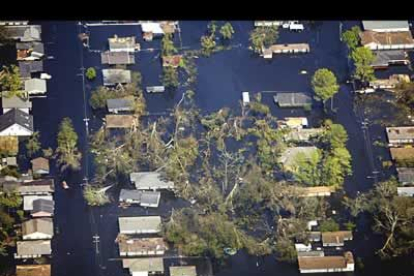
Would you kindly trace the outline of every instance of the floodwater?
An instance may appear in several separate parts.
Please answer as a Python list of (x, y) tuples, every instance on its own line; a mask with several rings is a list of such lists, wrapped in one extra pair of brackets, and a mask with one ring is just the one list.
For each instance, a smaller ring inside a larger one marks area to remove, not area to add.
[[(379, 168), (375, 158), (376, 152), (369, 146), (383, 130), (379, 129), (372, 135), (361, 128), (361, 117), (354, 112), (352, 88), (344, 83), (350, 77), (345, 49), (339, 38), (340, 22), (321, 22), (299, 34), (281, 30), (279, 43), (309, 43), (311, 50), (309, 54), (293, 56), (285, 55), (278, 56), (269, 61), (257, 56), (248, 50), (248, 33), (253, 27), (253, 21), (233, 22), (235, 36), (231, 43), (234, 49), (217, 53), (208, 58), (197, 58), (198, 82), (196, 89), (196, 102), (204, 112), (215, 111), (225, 106), (237, 108), (243, 90), (253, 94), (263, 91), (301, 91), (311, 94), (310, 79), (316, 69), (326, 67), (333, 71), (341, 83), (340, 91), (333, 101), (336, 113), (332, 115), (333, 120), (344, 125), (349, 135), (348, 147), (353, 157), (353, 175), (347, 178), (344, 187), (350, 195), (370, 189), (373, 185), (372, 172)], [(84, 165), (81, 171), (63, 176), (72, 188), (64, 191), (58, 184), (55, 193), (56, 209), (55, 224), (60, 231), (55, 237), (53, 247), (53, 276), (101, 276), (128, 275), (127, 271), (122, 269), (115, 240), (118, 231), (117, 216), (122, 215), (158, 214), (165, 218), (169, 216), (171, 209), (186, 205), (183, 201), (164, 194), (160, 208), (147, 210), (138, 207), (125, 210), (117, 207), (116, 203), (100, 208), (88, 208), (82, 198), (80, 185), (84, 177), (93, 173), (89, 157), (87, 161), (84, 156)], [(101, 74), (92, 84), (87, 84), (84, 96), (80, 69), (82, 62), (86, 68), (91, 66), (101, 70), (100, 54), (81, 48), (77, 35), (81, 27), (75, 22), (42, 22), (43, 36), (47, 54), (55, 58), (45, 61), (45, 71), (53, 76), (48, 85), (48, 99), (34, 99), (33, 108), (35, 129), (40, 131), (43, 147), (56, 147), (56, 134), (59, 122), (65, 117), (71, 117), (79, 137), (79, 147), (84, 153), (87, 149), (87, 135), (84, 121), (85, 115), (91, 119), (90, 130), (95, 130), (100, 124), (100, 119), (94, 116), (83, 98), (88, 99), (91, 89), (102, 82)], [(154, 51), (143, 51), (136, 54), (137, 64), (130, 68), (142, 72), (144, 86), (158, 85), (161, 72), (161, 63), (159, 57), (160, 41), (142, 42), (139, 26), (87, 27), (91, 34), (90, 50), (105, 50), (107, 38), (115, 35), (136, 35), (143, 49), (154, 48)], [(363, 258), (365, 269), (358, 268), (355, 273), (340, 273), (335, 275), (379, 276), (384, 275), (406, 276), (414, 267), (407, 261), (380, 262), (372, 251), (380, 245), (378, 237), (372, 234), (365, 221), (360, 220), (353, 241), (348, 243), (356, 258)], [(214, 273), (218, 276), (292, 276), (299, 275), (297, 265), (277, 262), (273, 256), (258, 258), (240, 252), (229, 259), (228, 263)], [(199, 38), (206, 30), (207, 22), (182, 21), (180, 25), (182, 30), (182, 45), (188, 49), (199, 49)], [(311, 125), (321, 121), (321, 105), (316, 104), (310, 114), (300, 110), (279, 109), (272, 103), (272, 93), (263, 93), (263, 101), (269, 104), (273, 113), (278, 117), (305, 115), (310, 118)], [(149, 112), (162, 112), (173, 107), (181, 96), (181, 90), (171, 94), (145, 95)], [(359, 22), (343, 22), (343, 29), (349, 28)], [(93, 243), (93, 235), (99, 236), (99, 243)], [(307, 75), (300, 75), (301, 70), (307, 70)], [(118, 191), (114, 189), (113, 193), (115, 199)]]

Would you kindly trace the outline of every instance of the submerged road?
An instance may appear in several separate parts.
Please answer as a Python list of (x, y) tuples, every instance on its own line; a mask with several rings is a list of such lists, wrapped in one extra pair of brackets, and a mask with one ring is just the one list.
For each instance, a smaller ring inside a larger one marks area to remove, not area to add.
[[(33, 108), (35, 129), (40, 131), (42, 146), (56, 148), (56, 136), (59, 122), (65, 117), (70, 117), (79, 136), (79, 148), (83, 153), (82, 167), (80, 171), (68, 173), (62, 176), (71, 185), (71, 190), (64, 190), (57, 184), (55, 196), (56, 208), (55, 223), (59, 230), (55, 237), (53, 247), (53, 276), (115, 276), (128, 275), (127, 271), (122, 269), (115, 240), (118, 230), (117, 219), (119, 215), (160, 215), (167, 219), (172, 209), (187, 204), (170, 196), (163, 196), (160, 208), (148, 210), (139, 207), (122, 210), (114, 203), (101, 208), (88, 208), (82, 197), (82, 186), (94, 173), (88, 153), (88, 133), (100, 125), (100, 120), (93, 115), (87, 103), (90, 91), (102, 82), (99, 53), (90, 52), (82, 46), (77, 36), (85, 28), (76, 22), (44, 22), (43, 27), (43, 38), (47, 54), (56, 58), (45, 61), (45, 71), (53, 76), (48, 85), (47, 99), (34, 99)], [(354, 112), (352, 89), (343, 83), (349, 76), (346, 57), (339, 36), (340, 30), (356, 24), (355, 22), (323, 22), (298, 34), (282, 30), (279, 39), (280, 43), (310, 43), (311, 53), (297, 56), (281, 55), (269, 61), (259, 57), (248, 50), (248, 34), (253, 26), (252, 22), (238, 21), (232, 23), (235, 30), (234, 45), (243, 45), (226, 52), (219, 52), (208, 58), (197, 59), (198, 81), (195, 100), (203, 111), (210, 112), (225, 106), (236, 108), (242, 91), (249, 91), (253, 94), (262, 91), (302, 91), (311, 94), (310, 77), (318, 68), (325, 67), (334, 72), (343, 85), (334, 102), (337, 112), (332, 119), (344, 125), (349, 135), (348, 147), (353, 158), (353, 175), (346, 179), (345, 190), (351, 194), (372, 188), (372, 180), (366, 178), (372, 174), (372, 153), (365, 147), (370, 140), (363, 132), (358, 114)], [(300, 275), (296, 265), (277, 262), (274, 257), (256, 258), (241, 252), (229, 260), (225, 267), (216, 273), (217, 276), (295, 276)], [(356, 271), (357, 276), (392, 275), (396, 268), (403, 268), (396, 263), (381, 263), (372, 254), (372, 247), (378, 245), (370, 230), (361, 225), (349, 247), (354, 249), (356, 258), (362, 256), (366, 258), (365, 269)], [(98, 51), (106, 50), (107, 38), (117, 34), (121, 36), (136, 36), (143, 49), (151, 48), (160, 49), (159, 41), (143, 42), (137, 25), (125, 26), (87, 26), (91, 34), (90, 47)], [(142, 72), (144, 86), (158, 85), (161, 68), (157, 52), (144, 51), (136, 54), (137, 64), (129, 68)], [(199, 48), (199, 40), (206, 30), (207, 21), (184, 21), (180, 23), (182, 47)], [(271, 93), (265, 93), (262, 100), (269, 105), (273, 114), (280, 118), (288, 116), (307, 116), (312, 125), (320, 123), (322, 116), (320, 107), (317, 103), (310, 114), (300, 110), (279, 109), (273, 104)], [(180, 93), (157, 95), (146, 95), (148, 110), (160, 114), (171, 108), (181, 97)], [(91, 66), (96, 67), (98, 75), (95, 81), (85, 83), (84, 70)], [(308, 71), (308, 75), (298, 74), (302, 70)], [(51, 173), (60, 175), (54, 168)]]

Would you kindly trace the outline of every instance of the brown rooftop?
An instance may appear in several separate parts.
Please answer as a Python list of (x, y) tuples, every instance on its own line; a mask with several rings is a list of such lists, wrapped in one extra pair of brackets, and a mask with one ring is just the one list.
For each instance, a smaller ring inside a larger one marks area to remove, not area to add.
[(182, 57), (181, 55), (174, 55), (170, 56), (164, 56), (163, 59), (163, 66), (165, 67), (167, 66), (178, 67), (181, 61)]
[(298, 257), (298, 259), (299, 269), (303, 270), (316, 269), (325, 269), (338, 268), (338, 269), (342, 268), (346, 268), (347, 264), (352, 264), (354, 263), (353, 256), (351, 252), (345, 252), (344, 256), (340, 256), (308, 257), (310, 256), (302, 257)]
[(361, 43), (362, 45), (366, 45), (372, 43), (383, 45), (414, 44), (414, 41), (411, 32), (407, 31), (403, 32), (381, 32), (365, 31), (360, 33)]
[(339, 244), (343, 244), (345, 240), (352, 240), (352, 232), (350, 231), (336, 231), (334, 232), (322, 232), (322, 241), (324, 245), (327, 244), (335, 244), (335, 243)]
[(164, 251), (168, 249), (168, 247), (163, 238), (129, 238), (124, 235), (120, 234), (118, 237), (118, 240), (120, 252), (128, 252), (149, 251), (153, 251), (160, 250)]
[(414, 148), (390, 148), (390, 151), (392, 159), (395, 160), (400, 159), (398, 160), (405, 159), (414, 159)]
[(302, 197), (306, 197), (318, 194), (323, 194), (332, 193), (335, 191), (335, 187), (331, 186), (316, 186), (312, 187), (297, 187), (298, 191), (299, 190)]
[(51, 274), (51, 265), (47, 264), (43, 265), (17, 265), (16, 268), (16, 276), (50, 276)]
[(132, 115), (107, 115), (105, 116), (106, 122), (106, 127), (109, 128), (130, 128), (138, 125), (138, 120), (136, 116)]
[(43, 157), (39, 157), (31, 160), (32, 166), (32, 170), (35, 172), (39, 170), (42, 170), (49, 171), (49, 160)]

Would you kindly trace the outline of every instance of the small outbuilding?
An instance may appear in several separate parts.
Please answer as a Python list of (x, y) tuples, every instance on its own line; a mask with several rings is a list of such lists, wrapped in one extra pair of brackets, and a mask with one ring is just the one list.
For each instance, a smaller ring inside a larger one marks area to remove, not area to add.
[(32, 166), (32, 170), (34, 174), (42, 175), (46, 175), (49, 174), (50, 170), (49, 165), (49, 160), (43, 157), (37, 157), (39, 158), (32, 159), (31, 162)]

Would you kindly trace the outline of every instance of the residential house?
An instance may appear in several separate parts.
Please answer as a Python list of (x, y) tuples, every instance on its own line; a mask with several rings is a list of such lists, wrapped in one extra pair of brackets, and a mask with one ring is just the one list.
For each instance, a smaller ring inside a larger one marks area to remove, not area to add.
[(7, 113), (8, 112), (12, 109), (18, 109), (23, 112), (29, 114), (29, 112), (32, 108), (32, 104), (28, 97), (13, 96), (9, 98), (7, 97), (2, 97), (2, 103), (3, 113)]
[(127, 237), (121, 234), (118, 238), (119, 251), (121, 257), (144, 256), (150, 256), (163, 255), (168, 248), (167, 244), (163, 238), (133, 238)]
[(163, 86), (150, 86), (146, 87), (147, 94), (148, 93), (161, 93), (165, 91), (165, 87)]
[(113, 99), (108, 99), (107, 102), (108, 111), (112, 113), (117, 113), (121, 111), (131, 111), (133, 110), (134, 102), (134, 97), (132, 96), (126, 96), (128, 97)]
[(135, 64), (135, 57), (133, 53), (125, 51), (120, 52), (116, 51), (115, 52), (111, 51), (101, 52), (101, 63), (103, 64), (116, 65), (128, 65)]
[(50, 195), (27, 195), (23, 197), (23, 210), (26, 211), (32, 211), (33, 209), (33, 202), (37, 200), (42, 199), (50, 201), (53, 201), (53, 197)]
[(402, 185), (414, 184), (414, 168), (410, 168), (400, 167), (401, 168), (397, 168), (398, 180)]
[(24, 196), (29, 195), (49, 195), (53, 193), (54, 191), (54, 180), (52, 179), (39, 179), (41, 180), (36, 180), (19, 183), (18, 192), (19, 194)]
[(397, 87), (397, 85), (398, 85), (404, 82), (409, 83), (410, 79), (409, 75), (403, 74), (393, 74), (387, 79), (376, 79), (372, 81), (369, 82), (369, 86), (375, 89), (393, 89)]
[(284, 140), (287, 141), (303, 142), (307, 142), (311, 139), (317, 137), (323, 133), (324, 129), (322, 128), (294, 128), (284, 135)]
[(158, 234), (161, 230), (161, 216), (142, 216), (140, 217), (118, 217), (120, 232), (122, 234)]
[(283, 93), (277, 93), (274, 97), (274, 102), (278, 104), (281, 107), (302, 107), (311, 106), (312, 102), (312, 98), (304, 93), (298, 92), (285, 92)]
[(300, 129), (308, 126), (308, 121), (306, 117), (287, 117), (283, 120), (279, 120), (278, 123), (280, 128), (288, 128), (295, 129), (293, 128)]
[(17, 55), (17, 60), (20, 61), (29, 61), (38, 60), (42, 58), (45, 55), (44, 46), (42, 42), (19, 42), (21, 43), (16, 43)]
[(362, 21), (363, 28), (365, 31), (382, 32), (406, 32), (410, 31), (409, 25), (408, 21), (385, 21), (375, 20), (371, 21), (366, 20)]
[(414, 126), (404, 126), (402, 127), (386, 127), (386, 132), (389, 144), (390, 147), (394, 146), (398, 146), (406, 144), (410, 144), (414, 143)]
[(178, 21), (160, 21), (159, 23), (161, 28), (165, 34), (169, 34), (173, 35), (178, 28)]
[(414, 187), (397, 187), (397, 190), (398, 196), (407, 197), (413, 197), (414, 195)]
[(15, 253), (14, 258), (18, 259), (39, 258), (43, 256), (51, 255), (52, 252), (51, 247), (51, 241), (49, 240), (34, 240), (32, 241), (17, 241), (17, 253)]
[(196, 267), (194, 266), (169, 266), (170, 276), (197, 276), (196, 269)]
[(169, 56), (163, 56), (162, 59), (163, 63), (163, 67), (171, 67), (176, 68), (180, 66), (182, 59), (182, 55), (173, 55)]
[(160, 23), (154, 22), (145, 22), (147, 23), (142, 23), (141, 26), (143, 34), (143, 39), (147, 41), (152, 41), (154, 37), (155, 38), (164, 35), (164, 31), (162, 28)]
[(355, 265), (353, 256), (352, 252), (348, 251), (342, 256), (313, 256), (315, 257), (307, 256), (298, 256), (298, 262), (300, 273), (318, 273), (339, 272), (349, 272), (354, 271), (354, 267)]
[(45, 264), (41, 265), (16, 265), (16, 276), (51, 276), (51, 265), (49, 264)]
[(291, 54), (302, 53), (306, 53), (310, 52), (310, 49), (309, 44), (303, 43), (299, 43), (295, 44), (277, 44), (273, 45), (266, 49), (263, 49), (263, 58), (268, 59), (272, 58), (274, 53), (277, 54)]
[(279, 162), (283, 164), (283, 167), (285, 171), (292, 171), (296, 169), (296, 159), (298, 155), (299, 154), (303, 154), (306, 158), (310, 158), (313, 154), (317, 152), (319, 150), (315, 147), (313, 146), (310, 146), (306, 147), (291, 147), (284, 150), (281, 155), (279, 159)]
[(414, 162), (414, 148), (407, 148), (403, 147), (405, 148), (390, 148), (390, 150), (391, 158), (396, 161), (413, 160)]
[(50, 169), (49, 166), (49, 160), (43, 157), (37, 157), (39, 158), (32, 159), (31, 162), (32, 166), (32, 170), (34, 174), (42, 175), (46, 175), (49, 174)]
[(322, 232), (322, 240), (323, 246), (330, 247), (335, 247), (344, 246), (344, 241), (348, 241), (353, 239), (353, 236), (351, 231), (336, 231), (332, 232)]
[(295, 248), (297, 252), (304, 252), (311, 251), (312, 249), (312, 248), (311, 244), (306, 244), (308, 245), (301, 243), (295, 243)]
[(371, 63), (371, 67), (375, 69), (385, 69), (389, 67), (391, 65), (407, 65), (410, 63), (409, 58), (406, 52), (402, 50), (385, 50), (383, 51), (376, 51), (375, 54), (375, 60)]
[(121, 202), (123, 202), (129, 204), (139, 204), (144, 207), (154, 207), (154, 208), (158, 207), (161, 195), (160, 192), (134, 190), (131, 190), (121, 189), (119, 200)]
[(103, 69), (102, 72), (103, 76), (103, 80), (104, 86), (114, 86), (120, 84), (126, 84), (131, 83), (131, 72), (130, 70), (120, 69)]
[(14, 25), (12, 26), (8, 25), (10, 26), (5, 26), (9, 38), (23, 42), (41, 41), (41, 34), (42, 30), (40, 25)]
[(141, 190), (154, 190), (169, 189), (173, 189), (174, 187), (174, 182), (164, 180), (159, 172), (138, 172), (134, 173), (130, 173), (130, 180), (136, 187), (136, 189)]
[(105, 127), (108, 128), (134, 128), (138, 126), (138, 120), (137, 116), (131, 115), (106, 115), (105, 118)]
[(128, 269), (132, 276), (152, 275), (155, 274), (164, 274), (164, 267), (163, 258), (159, 257), (155, 257), (157, 258), (126, 258), (122, 259), (123, 267)]
[(0, 116), (0, 136), (31, 136), (33, 133), (33, 116), (26, 113), (17, 109), (12, 109), (4, 114)]
[(335, 192), (335, 187), (331, 186), (314, 186), (312, 187), (296, 187), (297, 191), (298, 190), (300, 198), (301, 197), (328, 197), (333, 193)]
[(53, 220), (50, 218), (35, 218), (37, 219), (33, 219), (23, 222), (22, 225), (22, 236), (23, 240), (45, 240), (52, 239), (53, 235)]
[(8, 26), (23, 25), (27, 25), (29, 21), (25, 21), (21, 20), (23, 21), (0, 21), (0, 26)]
[(309, 251), (297, 251), (297, 256), (300, 257), (323, 257), (325, 256), (324, 251), (320, 250), (313, 250)]
[(37, 199), (33, 201), (32, 205), (33, 207), (31, 211), (31, 215), (33, 218), (42, 217), (52, 217), (54, 214), (54, 202), (53, 200), (41, 199)]
[(43, 72), (43, 61), (41, 60), (37, 60), (33, 61), (20, 61), (18, 62), (20, 71), (20, 75), (22, 79), (26, 80), (31, 78), (33, 72), (34, 73), (38, 73)]
[(394, 50), (401, 49), (399, 50), (410, 49), (414, 49), (414, 40), (412, 36), (411, 32), (407, 31), (403, 32), (381, 32), (365, 31), (360, 33), (360, 39), (363, 46), (368, 48), (372, 50)]
[(42, 79), (34, 78), (25, 81), (25, 92), (26, 90), (29, 95), (43, 94), (47, 92), (46, 80)]
[(112, 38), (108, 38), (109, 46), (109, 51), (112, 52), (132, 52), (132, 54), (135, 50), (136, 45), (136, 41), (134, 36), (128, 37), (119, 37), (116, 35)]

